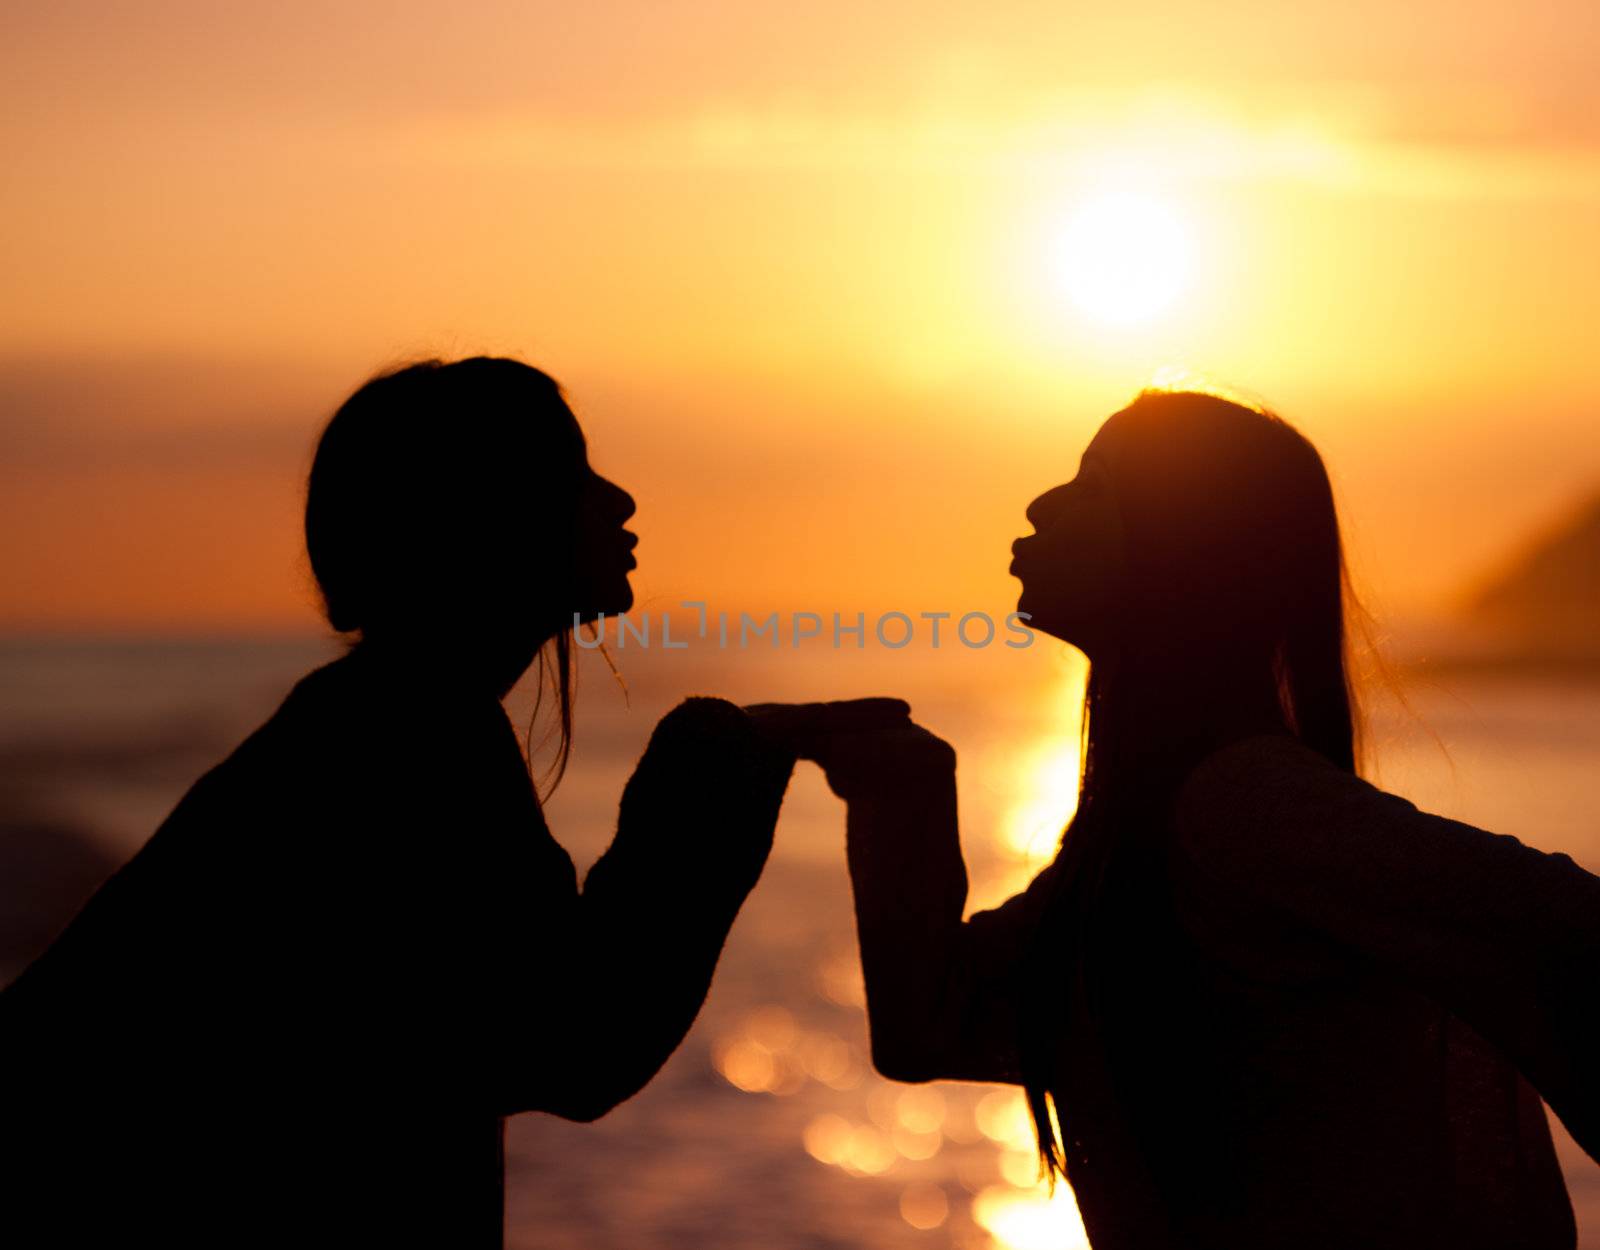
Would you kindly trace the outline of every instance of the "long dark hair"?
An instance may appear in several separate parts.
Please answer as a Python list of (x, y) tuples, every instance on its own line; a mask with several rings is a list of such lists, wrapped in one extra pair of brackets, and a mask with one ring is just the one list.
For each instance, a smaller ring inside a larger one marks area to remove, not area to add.
[[(536, 719), (550, 692), (558, 747), (542, 782), (546, 797), (560, 780), (570, 756), (574, 675), (570, 613), (549, 599), (549, 586), (571, 583), (574, 526), (584, 438), (556, 380), (519, 360), (478, 356), (452, 362), (425, 359), (373, 376), (343, 402), (321, 434), (307, 480), (305, 545), (330, 625), (359, 645), (375, 637), (433, 628), (446, 619), (466, 619), (487, 648), (535, 631), (550, 638), (537, 654)], [(530, 544), (545, 558), (537, 579), (514, 571), (527, 563)]]
[[(1207, 393), (1146, 391), (1105, 423), (1093, 442), (1108, 466), (1125, 536), (1125, 580), (1117, 597), (1114, 653), (1093, 659), (1085, 696), (1080, 802), (1054, 864), (1051, 903), (1023, 971), (1022, 1071), (1045, 1174), (1066, 1176), (1120, 1126), (1118, 1080), (1159, 1016), (1159, 981), (1143, 974), (1166, 963), (1162, 841), (1170, 802), (1187, 771), (1243, 722), (1247, 699), (1253, 727), (1265, 717), (1344, 770), (1356, 772), (1359, 741), (1346, 615), (1360, 611), (1352, 594), (1329, 477), (1312, 443), (1272, 412)], [(1058, 1064), (1064, 1037), (1081, 1064)], [(1129, 984), (1139, 984), (1143, 1005), (1130, 1006)]]

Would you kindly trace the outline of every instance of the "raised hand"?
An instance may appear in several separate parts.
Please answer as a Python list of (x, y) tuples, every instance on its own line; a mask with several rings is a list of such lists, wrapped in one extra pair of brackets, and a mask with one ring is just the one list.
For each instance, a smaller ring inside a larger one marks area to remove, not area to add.
[(755, 721), (759, 729), (773, 741), (784, 746), (799, 758), (816, 759), (814, 752), (835, 736), (854, 732), (871, 731), (909, 723), (910, 705), (896, 698), (877, 697), (827, 702), (797, 703), (766, 703), (746, 705), (744, 709)]
[(833, 792), (846, 800), (889, 787), (898, 787), (926, 777), (953, 774), (956, 756), (950, 745), (910, 719), (908, 704), (893, 698), (871, 698), (824, 703), (798, 704), (760, 704), (745, 708), (765, 731), (785, 743), (796, 756), (819, 763)]

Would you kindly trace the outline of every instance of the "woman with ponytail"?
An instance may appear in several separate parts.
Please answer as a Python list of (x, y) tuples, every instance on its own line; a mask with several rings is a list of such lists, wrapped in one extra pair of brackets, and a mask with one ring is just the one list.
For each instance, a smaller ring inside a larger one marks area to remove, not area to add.
[(1031, 625), (1080, 647), (1090, 659), (1080, 803), (1055, 859), (1020, 896), (963, 921), (967, 882), (958, 840), (954, 751), (910, 720), (869, 732), (837, 732), (802, 708), (766, 711), (848, 802), (848, 840), (875, 1065), (891, 1079), (1005, 1081), (1026, 1087), (1045, 1168), (1070, 1180), (1095, 1250), (1189, 1247), (1224, 1250), (1572, 1247), (1573, 1217), (1539, 1098), (1541, 1093), (1591, 1155), (1600, 1152), (1600, 881), (1564, 857), (1422, 811), (1362, 780), (1344, 620), (1352, 608), (1329, 479), (1312, 444), (1275, 415), (1207, 394), (1147, 392), (1107, 421), (1085, 451), (1077, 478), (1035, 499), (1012, 566)]

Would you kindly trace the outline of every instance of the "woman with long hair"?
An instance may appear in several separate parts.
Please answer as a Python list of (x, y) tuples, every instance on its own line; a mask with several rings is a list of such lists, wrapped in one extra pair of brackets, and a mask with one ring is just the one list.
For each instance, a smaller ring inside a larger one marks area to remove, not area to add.
[(56, 942), (0, 998), (5, 1090), (0, 1096), (0, 1239), (9, 1245), (417, 1245), (497, 1247), (501, 1244), (503, 1117), (530, 1109), (590, 1121), (641, 1089), (694, 1022), (732, 921), (763, 868), (793, 760), (732, 703), (692, 698), (663, 718), (622, 795), (615, 839), (579, 888), (572, 861), (548, 831), (530, 769), (501, 701), (536, 659), (554, 700), (558, 779), (571, 731), (571, 630), (631, 605), (632, 497), (590, 467), (584, 434), (552, 378), (513, 359), (422, 361), (371, 379), (345, 401), (323, 431), (309, 475), (305, 544), (332, 627), (352, 642), (347, 654), (307, 675), (263, 726), (194, 786), (140, 852), (98, 892)]
[(1080, 647), (1090, 658), (1080, 803), (1055, 859), (1021, 895), (963, 921), (967, 882), (958, 842), (954, 751), (908, 719), (874, 732), (837, 733), (804, 707), (765, 711), (848, 802), (848, 842), (875, 1065), (893, 1079), (1009, 1082), (1027, 1088), (1044, 1169), (1069, 1179), (1095, 1248), (1571, 1247), (1574, 1221), (1539, 1098), (1541, 1093), (1591, 1155), (1599, 1149), (1600, 881), (1564, 857), (1421, 811), (1359, 778), (1357, 719), (1346, 641), (1347, 582), (1330, 482), (1312, 444), (1275, 415), (1208, 394), (1147, 392), (1102, 425), (1073, 480), (1035, 499), (1012, 566), (1031, 625)]

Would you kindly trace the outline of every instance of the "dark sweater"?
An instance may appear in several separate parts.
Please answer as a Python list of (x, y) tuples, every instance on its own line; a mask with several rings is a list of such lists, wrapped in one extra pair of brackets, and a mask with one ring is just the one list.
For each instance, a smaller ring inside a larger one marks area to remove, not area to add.
[[(272, 718), (193, 788), (144, 847), (86, 906), (64, 935), (0, 997), (0, 1052), (4, 1057), (0, 1238), (7, 1245), (119, 1244), (142, 1234), (158, 1245), (383, 1244), (495, 1247), (502, 1243), (502, 1117), (531, 1109), (591, 1120), (642, 1088), (682, 1040), (702, 1003), (728, 929), (764, 863), (792, 761), (764, 744), (740, 709), (719, 700), (691, 699), (662, 720), (622, 797), (616, 839), (579, 888), (571, 859), (549, 834), (512, 726), (497, 701), (411, 683), (359, 651), (304, 678)], [(18, 1236), (31, 1218), (46, 1232)]]
[[(1240, 1250), (1350, 1247), (1557, 1250), (1575, 1243), (1572, 1214), (1534, 1083), (1591, 1155), (1600, 1150), (1600, 985), (1600, 880), (1561, 856), (1430, 814), (1347, 773), (1285, 735), (1248, 737), (1216, 752), (1189, 775), (1172, 808), (1165, 909), (1118, 1000), (1139, 1026), (1103, 1043), (1069, 1022), (1057, 1038), (1057, 1064), (1075, 1095), (1068, 1170), (1095, 1250), (1176, 1246)], [(1021, 1083), (1022, 1004), (1073, 993), (1028, 962), (1053, 889), (1053, 866), (1006, 904), (961, 921), (966, 885), (956, 833), (954, 781), (899, 777), (893, 794), (851, 796), (850, 850), (875, 1047), (894, 1075)]]

